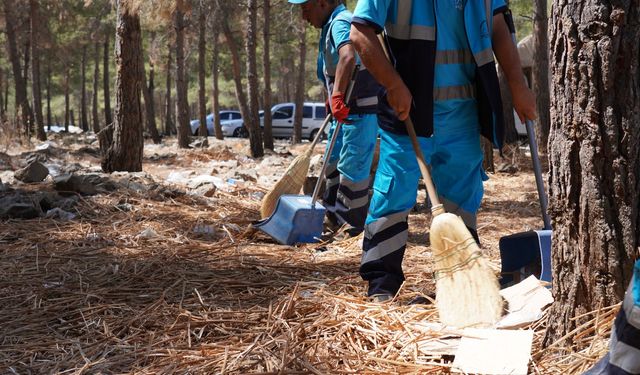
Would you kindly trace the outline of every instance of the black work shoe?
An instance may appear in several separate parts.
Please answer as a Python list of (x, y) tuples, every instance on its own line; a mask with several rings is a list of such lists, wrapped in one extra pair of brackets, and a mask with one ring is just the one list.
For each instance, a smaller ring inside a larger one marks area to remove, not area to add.
[(370, 301), (374, 303), (380, 303), (380, 304), (384, 303), (388, 303), (395, 297), (389, 294), (375, 294), (371, 296), (369, 296)]

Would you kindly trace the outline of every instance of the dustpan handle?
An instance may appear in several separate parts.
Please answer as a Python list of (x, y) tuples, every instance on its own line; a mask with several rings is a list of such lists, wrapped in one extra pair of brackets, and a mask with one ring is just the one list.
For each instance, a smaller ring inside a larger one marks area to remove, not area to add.
[[(313, 193), (312, 198), (311, 207), (314, 208), (319, 194), (320, 188), (324, 180), (326, 170), (328, 166), (328, 160), (331, 155), (337, 139), (337, 135), (338, 135), (341, 129), (342, 124), (339, 121), (336, 127), (333, 132), (329, 146), (325, 151), (323, 158), (323, 165), (317, 180)], [(349, 104), (353, 90), (358, 72), (360, 69), (360, 64), (356, 64), (354, 67), (349, 84), (347, 90), (345, 98), (345, 102)], [(316, 136), (319, 137), (320, 133)], [(326, 118), (329, 119), (329, 116)]]
[(548, 201), (544, 186), (542, 171), (538, 150), (534, 127), (532, 121), (527, 119), (525, 122), (527, 131), (533, 167), (540, 204), (544, 226), (544, 230), (550, 230), (552, 229), (548, 212)]

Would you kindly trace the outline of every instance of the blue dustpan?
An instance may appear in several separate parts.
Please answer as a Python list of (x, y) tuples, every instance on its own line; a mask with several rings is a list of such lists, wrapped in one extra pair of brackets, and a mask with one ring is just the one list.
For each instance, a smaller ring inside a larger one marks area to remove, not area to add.
[(502, 266), (501, 271), (502, 276), (500, 282), (503, 287), (515, 284), (531, 275), (535, 275), (540, 280), (551, 282), (551, 250), (552, 230), (547, 210), (548, 204), (543, 182), (534, 129), (531, 121), (527, 120), (526, 124), (537, 187), (544, 225), (544, 229), (513, 234), (500, 239), (499, 246)]
[(273, 214), (269, 217), (253, 225), (269, 235), (279, 243), (287, 245), (292, 245), (298, 243), (311, 243), (318, 242), (322, 233), (324, 217), (326, 210), (319, 202), (312, 203), (312, 197), (301, 195), (283, 195), (279, 199)]

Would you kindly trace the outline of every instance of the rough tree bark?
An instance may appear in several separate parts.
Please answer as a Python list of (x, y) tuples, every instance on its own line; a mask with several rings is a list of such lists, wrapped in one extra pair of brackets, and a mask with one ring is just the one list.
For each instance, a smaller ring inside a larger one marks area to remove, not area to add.
[[(9, 58), (12, 68), (15, 92), (16, 114), (16, 122), (17, 126), (22, 125), (28, 127), (27, 123), (30, 117), (31, 111), (27, 96), (27, 91), (26, 82), (22, 72), (20, 57), (17, 46), (14, 19), (13, 4), (14, 0), (3, 0), (3, 4), (5, 20), (5, 32), (9, 53)], [(28, 55), (27, 51), (24, 53)]]
[(206, 22), (206, 8), (203, 0), (200, 0), (198, 23), (199, 28), (198, 31), (198, 85), (199, 83), (198, 92), (198, 111), (200, 124), (198, 131), (198, 135), (206, 138), (208, 135), (206, 120), (206, 106), (205, 83), (205, 68), (206, 46), (205, 40)]
[(104, 47), (103, 64), (103, 81), (104, 101), (105, 123), (107, 126), (113, 123), (112, 113), (110, 99), (110, 89), (109, 66), (109, 43), (110, 39), (108, 31), (105, 35)]
[(300, 26), (302, 30), (299, 34), (299, 57), (295, 95), (295, 102), (294, 129), (292, 143), (300, 143), (302, 139), (302, 132), (303, 110), (305, 95), (305, 72), (306, 50), (306, 28), (304, 24)]
[(105, 154), (102, 161), (102, 170), (108, 173), (116, 171), (141, 171), (143, 151), (142, 110), (140, 97), (142, 84), (140, 75), (142, 58), (140, 57), (142, 46), (140, 45), (141, 39), (140, 20), (139, 15), (129, 6), (130, 2), (117, 0), (116, 48), (115, 53), (117, 70), (115, 119), (112, 142)]
[(44, 118), (42, 108), (42, 97), (40, 71), (40, 56), (38, 42), (38, 33), (39, 17), (38, 2), (34, 0), (30, 0), (30, 31), (32, 55), (33, 60), (32, 67), (32, 93), (35, 116), (36, 134), (38, 140), (45, 141), (47, 138), (44, 128)]
[(0, 123), (4, 123), (6, 120), (6, 115), (4, 107), (4, 87), (5, 83), (4, 76), (4, 72), (1, 68), (0, 71)]
[(551, 86), (550, 179), (550, 212), (553, 222), (553, 291), (555, 302), (550, 313), (545, 341), (547, 345), (562, 337), (584, 322), (585, 318), (571, 320), (576, 316), (620, 301), (631, 278), (633, 262), (640, 242), (640, 110), (640, 22), (640, 7), (636, 1), (587, 0), (555, 1), (551, 31), (551, 73), (554, 81)]
[(263, 140), (265, 149), (273, 150), (274, 148), (272, 130), (272, 119), (271, 108), (272, 104), (271, 85), (270, 41), (270, 11), (271, 7), (270, 0), (263, 0), (263, 50), (264, 48), (263, 57), (264, 83), (264, 121)]
[(248, 83), (247, 87), (249, 112), (247, 117), (244, 117), (244, 125), (249, 132), (251, 155), (253, 157), (263, 157), (264, 151), (262, 141), (262, 133), (259, 120), (259, 98), (260, 94), (258, 81), (256, 49), (257, 45), (257, 17), (258, 9), (257, 0), (247, 0), (247, 31), (245, 40), (245, 44), (247, 55), (247, 78)]
[(533, 29), (534, 41), (534, 54), (533, 59), (534, 63), (532, 68), (533, 74), (533, 90), (536, 96), (537, 114), (537, 118), (536, 122), (537, 126), (536, 132), (538, 147), (541, 154), (547, 154), (550, 125), (549, 111), (550, 103), (549, 80), (548, 27), (547, 4), (547, 0), (535, 0)]
[(100, 130), (100, 126), (98, 106), (99, 75), (100, 53), (100, 44), (96, 41), (94, 44), (94, 72), (93, 79), (92, 102), (92, 124), (93, 132), (97, 134)]
[(178, 0), (174, 14), (174, 27), (176, 35), (176, 83), (178, 119), (177, 129), (178, 133), (178, 148), (189, 148), (190, 125), (189, 122), (189, 107), (187, 93), (187, 86), (185, 74), (184, 39), (184, 31), (186, 27), (184, 17), (183, 8), (184, 4), (183, 0)]
[(70, 78), (69, 67), (65, 62), (64, 70), (65, 68), (63, 85), (64, 87), (64, 98), (65, 116), (65, 120), (64, 127), (67, 134), (69, 130), (69, 126), (72, 120), (70, 111), (69, 84)]
[(47, 117), (47, 125), (49, 132), (51, 129), (52, 123), (51, 100), (51, 73), (50, 60), (47, 60), (47, 68), (46, 73), (47, 77), (46, 84), (46, 89)]

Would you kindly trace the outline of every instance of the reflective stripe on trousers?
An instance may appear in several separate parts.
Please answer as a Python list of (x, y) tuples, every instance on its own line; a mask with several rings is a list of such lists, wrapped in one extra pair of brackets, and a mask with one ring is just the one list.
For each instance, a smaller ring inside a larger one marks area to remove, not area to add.
[[(378, 131), (376, 115), (366, 114), (368, 115), (353, 115), (349, 117), (351, 124), (343, 124), (333, 151), (329, 158), (329, 164), (326, 174), (327, 178), (324, 204), (328, 211), (334, 215), (340, 225), (347, 224), (359, 231), (363, 229), (369, 203), (369, 177)], [(335, 121), (330, 129), (329, 140), (334, 135), (336, 125)]]
[[(365, 226), (365, 234), (360, 272), (363, 279), (369, 281), (369, 295), (380, 294), (395, 294), (404, 280), (402, 269), (402, 262), (408, 235), (408, 214), (415, 204), (420, 174), (415, 155), (408, 136), (380, 130), (381, 141), (380, 150), (380, 158), (373, 188), (373, 193)], [(476, 215), (483, 193), (482, 182), (485, 176), (482, 170), (482, 153), (478, 134), (472, 132), (448, 132), (432, 138), (419, 138), (419, 142), (427, 160), (431, 165), (432, 177), (442, 200), (448, 211), (461, 216), (466, 225), (472, 229), (476, 229)], [(469, 146), (478, 143), (476, 148)]]

